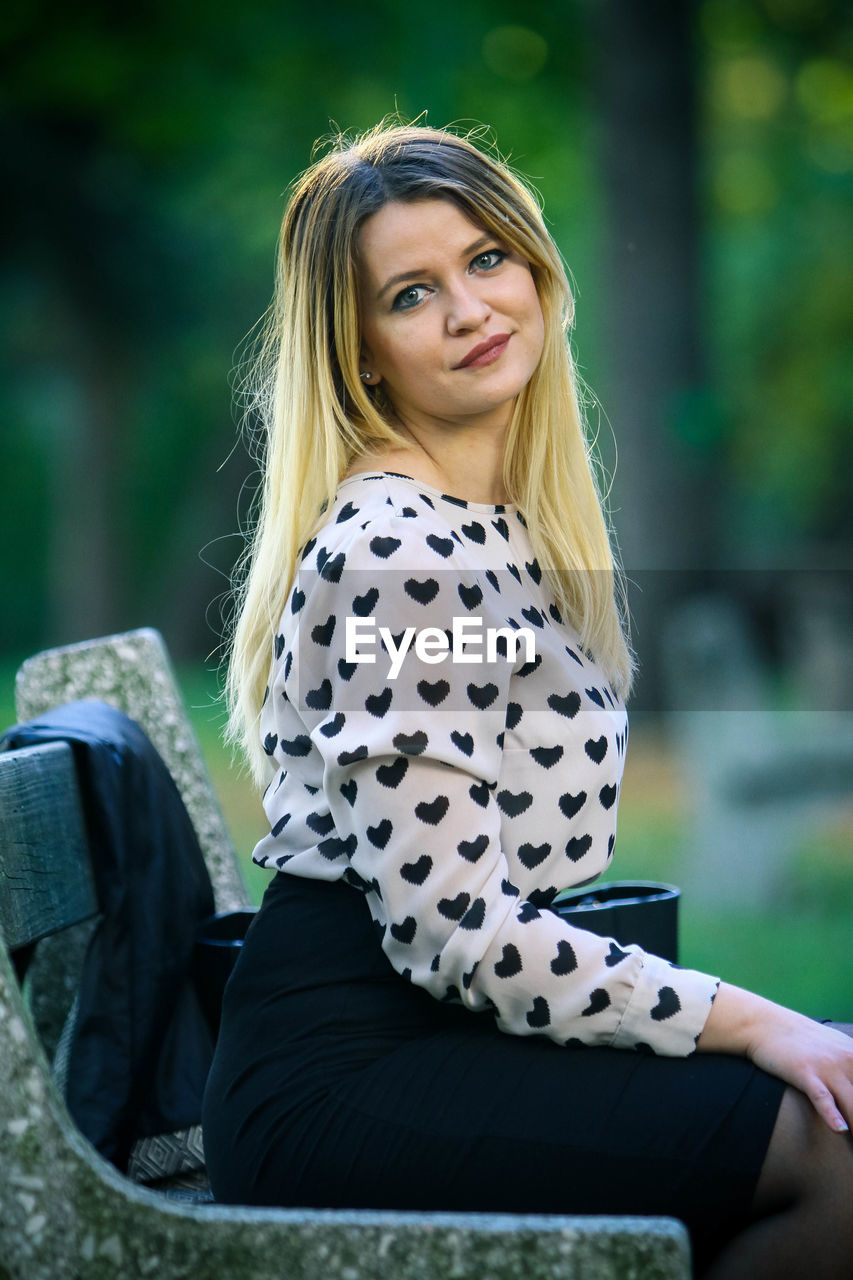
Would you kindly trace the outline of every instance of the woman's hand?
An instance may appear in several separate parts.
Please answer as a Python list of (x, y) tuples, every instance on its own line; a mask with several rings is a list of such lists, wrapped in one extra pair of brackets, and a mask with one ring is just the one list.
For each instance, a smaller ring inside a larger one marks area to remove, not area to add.
[(809, 1018), (737, 987), (722, 983), (704, 1029), (697, 1043), (698, 1051), (741, 1054), (748, 1057), (759, 1067), (801, 1090), (809, 1099), (820, 1116), (833, 1131), (842, 1132), (853, 1126), (853, 1042), (842, 1030), (815, 1022)]

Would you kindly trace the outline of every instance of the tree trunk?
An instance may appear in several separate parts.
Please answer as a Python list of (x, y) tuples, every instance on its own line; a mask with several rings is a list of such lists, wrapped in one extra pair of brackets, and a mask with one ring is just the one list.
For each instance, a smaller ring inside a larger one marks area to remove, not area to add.
[(619, 453), (612, 503), (625, 568), (642, 591), (628, 590), (643, 675), (638, 687), (640, 707), (658, 707), (661, 694), (657, 634), (670, 602), (690, 578), (710, 566), (714, 521), (714, 485), (703, 449), (696, 446), (696, 412), (702, 405), (703, 360), (699, 301), (696, 166), (695, 56), (692, 35), (694, 5), (653, 0), (605, 0), (597, 7), (600, 99), (600, 156), (606, 215), (602, 284), (605, 290), (605, 349), (608, 355), (601, 398), (615, 433)]

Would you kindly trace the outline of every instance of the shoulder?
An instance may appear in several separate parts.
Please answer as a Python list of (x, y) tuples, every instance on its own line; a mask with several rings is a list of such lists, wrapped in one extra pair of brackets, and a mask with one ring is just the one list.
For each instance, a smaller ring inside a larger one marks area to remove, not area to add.
[[(316, 572), (329, 582), (346, 570), (392, 570), (425, 571), (480, 566), (483, 533), (474, 528), (465, 503), (439, 494), (391, 472), (353, 477), (343, 482), (318, 529), (300, 552), (299, 574)], [(468, 518), (474, 541), (464, 534)]]

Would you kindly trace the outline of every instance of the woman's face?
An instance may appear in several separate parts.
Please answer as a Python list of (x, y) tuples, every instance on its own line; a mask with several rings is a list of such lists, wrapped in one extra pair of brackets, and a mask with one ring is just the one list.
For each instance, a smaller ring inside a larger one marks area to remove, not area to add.
[(371, 387), (381, 380), (399, 418), (407, 425), (474, 425), (504, 427), (509, 420), (514, 400), (530, 379), (542, 354), (545, 322), (528, 261), (467, 217), (453, 202), (438, 198), (412, 202), (390, 202), (364, 222), (359, 238), (360, 310), (362, 336), (361, 369), (371, 372)]

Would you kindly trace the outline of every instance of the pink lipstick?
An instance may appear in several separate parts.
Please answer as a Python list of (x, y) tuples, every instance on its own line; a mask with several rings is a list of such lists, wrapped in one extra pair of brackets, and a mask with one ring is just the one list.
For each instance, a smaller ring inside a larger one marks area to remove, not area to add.
[(486, 366), (497, 360), (503, 353), (512, 335), (508, 334), (498, 334), (487, 339), (473, 348), (455, 368), (459, 369), (466, 368), (478, 368)]

